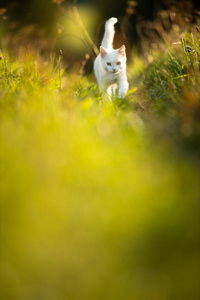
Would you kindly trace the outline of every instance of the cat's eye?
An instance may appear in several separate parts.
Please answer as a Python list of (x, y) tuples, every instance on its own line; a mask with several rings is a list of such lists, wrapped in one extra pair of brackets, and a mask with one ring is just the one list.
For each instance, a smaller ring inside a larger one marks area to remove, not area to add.
[(111, 63), (107, 62), (107, 65), (110, 66), (111, 66)]
[(117, 65), (120, 65), (121, 63), (122, 62), (117, 62)]

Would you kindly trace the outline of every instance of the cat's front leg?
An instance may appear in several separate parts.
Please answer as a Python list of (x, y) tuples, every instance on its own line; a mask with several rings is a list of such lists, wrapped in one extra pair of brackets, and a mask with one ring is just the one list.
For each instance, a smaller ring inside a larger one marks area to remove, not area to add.
[(125, 80), (119, 84), (118, 91), (118, 95), (119, 99), (123, 99), (125, 97), (129, 87), (128, 81), (126, 80)]

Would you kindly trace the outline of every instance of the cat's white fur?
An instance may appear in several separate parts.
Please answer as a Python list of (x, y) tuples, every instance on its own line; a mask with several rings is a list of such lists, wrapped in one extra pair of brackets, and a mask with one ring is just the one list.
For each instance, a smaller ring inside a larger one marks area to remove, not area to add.
[(126, 71), (126, 53), (124, 44), (119, 49), (115, 50), (113, 48), (113, 40), (115, 32), (114, 29), (114, 24), (118, 22), (117, 18), (110, 18), (105, 24), (105, 30), (103, 38), (100, 49), (100, 54), (96, 58), (94, 64), (94, 72), (100, 89), (103, 95), (106, 93), (110, 96), (115, 95), (116, 89), (118, 87), (118, 97), (123, 100), (128, 90), (129, 85), (127, 80)]

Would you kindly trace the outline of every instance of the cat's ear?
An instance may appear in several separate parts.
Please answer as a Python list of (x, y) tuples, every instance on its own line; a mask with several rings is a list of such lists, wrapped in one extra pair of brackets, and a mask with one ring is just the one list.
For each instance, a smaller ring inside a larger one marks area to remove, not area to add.
[(101, 46), (100, 49), (100, 53), (102, 58), (104, 58), (107, 54), (106, 50)]
[(118, 53), (124, 57), (126, 56), (126, 51), (124, 50), (126, 50), (124, 45), (123, 45), (119, 48)]

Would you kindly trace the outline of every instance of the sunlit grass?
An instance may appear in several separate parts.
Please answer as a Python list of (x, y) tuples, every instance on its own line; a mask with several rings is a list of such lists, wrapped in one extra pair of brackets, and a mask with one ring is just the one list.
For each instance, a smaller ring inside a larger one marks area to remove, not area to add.
[[(120, 299), (199, 299), (199, 280), (199, 171), (196, 153), (199, 148), (199, 127), (198, 123), (199, 105), (199, 65), (191, 66), (186, 53), (182, 52), (181, 56), (176, 54), (170, 54), (158, 61), (146, 72), (141, 62), (129, 68), (133, 75), (131, 82), (131, 91), (123, 103), (116, 99), (112, 102), (103, 100), (92, 77), (80, 77), (74, 73), (65, 73), (59, 60), (53, 58), (46, 62), (40, 56), (36, 57), (27, 53), (15, 59), (3, 54), (0, 64), (1, 76), (1, 150), (1, 293), (4, 299), (56, 299)], [(135, 87), (138, 76), (144, 81)], [(146, 74), (140, 75), (143, 67)]]

